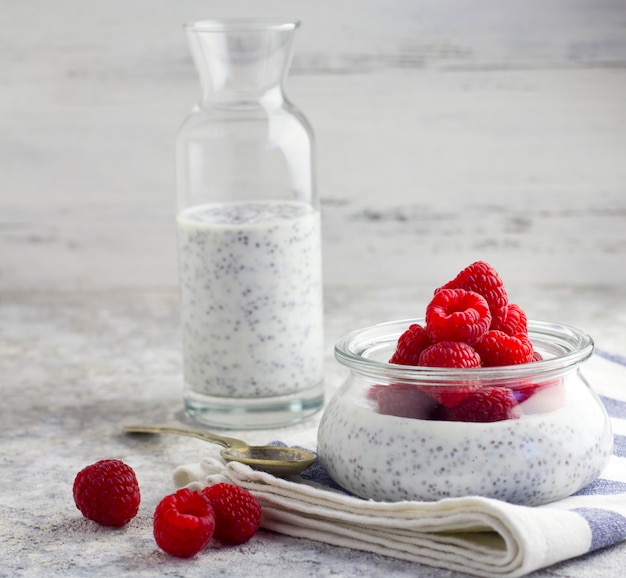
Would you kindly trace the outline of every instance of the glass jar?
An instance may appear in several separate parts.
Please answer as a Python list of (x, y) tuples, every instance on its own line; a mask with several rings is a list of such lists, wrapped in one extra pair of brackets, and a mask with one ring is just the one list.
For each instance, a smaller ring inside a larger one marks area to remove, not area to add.
[[(593, 342), (589, 336), (573, 327), (529, 320), (529, 337), (542, 360), (514, 366), (458, 369), (395, 365), (388, 363), (400, 335), (413, 323), (425, 324), (423, 319), (389, 322), (353, 332), (338, 341), (334, 350), (337, 360), (351, 370), (344, 383), (329, 403), (322, 417), (318, 433), (319, 460), (337, 483), (357, 496), (382, 501), (419, 500), (431, 501), (443, 498), (476, 495), (527, 505), (540, 505), (571, 495), (597, 478), (612, 452), (613, 438), (609, 418), (603, 405), (580, 371), (581, 364), (593, 354)], [(477, 404), (467, 400), (475, 394), (492, 397), (494, 390), (510, 401), (505, 414), (463, 412), (463, 406), (477, 411)]]
[(236, 20), (190, 22), (185, 28), (201, 84), (201, 98), (180, 127), (176, 144), (178, 210), (177, 214), (184, 374), (184, 400), (187, 413), (200, 422), (219, 427), (248, 428), (284, 425), (297, 422), (321, 409), (323, 401), (323, 336), (320, 213), (315, 185), (313, 132), (305, 117), (285, 97), (283, 86), (291, 60), (293, 38), (299, 22)]

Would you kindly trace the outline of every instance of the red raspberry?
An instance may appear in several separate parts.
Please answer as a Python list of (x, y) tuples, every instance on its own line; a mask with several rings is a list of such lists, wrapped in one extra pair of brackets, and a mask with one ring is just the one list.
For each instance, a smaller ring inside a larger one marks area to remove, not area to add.
[(450, 408), (456, 406), (479, 389), (482, 386), (466, 385), (444, 386), (437, 385), (435, 386), (420, 386), (419, 388), (440, 403), (443, 407)]
[(517, 401), (511, 389), (502, 387), (482, 387), (470, 396), (454, 407), (447, 409), (445, 413), (445, 418), (449, 421), (478, 422), (492, 422), (510, 419), (515, 419), (519, 417), (519, 411), (516, 411), (517, 405)]
[(538, 391), (542, 388), (542, 386), (534, 383), (528, 383), (515, 386), (512, 390), (515, 398), (518, 403), (522, 403), (528, 399)]
[(489, 330), (474, 346), (482, 360), (483, 366), (488, 367), (511, 365), (533, 362), (533, 347), (527, 335), (521, 333), (511, 336), (499, 330)]
[(562, 387), (563, 383), (562, 378), (557, 378), (555, 379), (549, 380), (539, 383), (522, 383), (513, 387), (512, 390), (516, 399), (520, 404), (522, 403), (537, 393), (552, 388), (556, 389)]
[(155, 509), (153, 521), (153, 529), (154, 537), (158, 546), (167, 553), (173, 556), (184, 558), (191, 557), (207, 546), (214, 533), (216, 518), (212, 507), (208, 499), (199, 492), (183, 488), (174, 493), (163, 498)]
[(487, 301), (482, 296), (475, 292), (462, 289), (442, 289), (436, 293), (426, 309), (426, 329), (433, 342), (444, 341), (463, 341), (471, 344), (478, 340), (489, 329), (492, 318)]
[(462, 341), (441, 341), (430, 346), (424, 350), (420, 356), (419, 365), (423, 366), (434, 367), (461, 368), (472, 368), (481, 366), (481, 359), (477, 352), (469, 345)]
[(379, 391), (387, 386), (379, 384), (373, 384), (368, 390), (366, 394), (367, 399), (372, 400), (376, 402)]
[(528, 334), (527, 317), (525, 313), (518, 304), (510, 303), (507, 306), (505, 314), (503, 318), (494, 318), (492, 322), (491, 329), (500, 330), (507, 334), (512, 336), (521, 333)]
[(432, 343), (425, 329), (420, 324), (413, 324), (399, 337), (396, 350), (388, 363), (404, 365), (418, 365), (420, 353)]
[(251, 492), (234, 484), (218, 483), (202, 490), (203, 496), (209, 500), (215, 513), (216, 525), (214, 537), (221, 542), (234, 545), (246, 542), (255, 534), (260, 524), (262, 508)]
[(84, 468), (76, 475), (73, 485), (73, 495), (76, 506), (86, 518), (105, 526), (121, 527), (127, 524), (137, 514), (140, 502), (140, 491), (135, 473), (131, 467), (119, 460), (101, 460)]
[(478, 261), (473, 263), (464, 269), (453, 279), (435, 291), (435, 293), (444, 289), (463, 289), (478, 293), (484, 297), (488, 304), (490, 309), (491, 315), (493, 320), (504, 318), (508, 301), (508, 296), (502, 280), (496, 271), (487, 263), (482, 261)]
[(437, 410), (439, 405), (436, 400), (422, 391), (417, 386), (410, 384), (391, 384), (386, 386), (377, 386), (376, 395), (376, 399), (378, 403), (378, 413), (385, 415), (400, 417), (419, 419), (432, 419), (433, 415)]

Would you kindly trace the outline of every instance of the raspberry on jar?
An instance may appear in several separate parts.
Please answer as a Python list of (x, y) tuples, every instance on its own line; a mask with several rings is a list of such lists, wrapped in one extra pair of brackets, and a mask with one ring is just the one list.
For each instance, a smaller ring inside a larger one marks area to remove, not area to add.
[(421, 352), (427, 347), (433, 343), (426, 330), (419, 324), (415, 323), (410, 325), (408, 329), (399, 337), (397, 344), (396, 349), (388, 363), (403, 365), (418, 365)]
[(499, 330), (489, 330), (474, 346), (482, 360), (483, 366), (488, 367), (514, 365), (534, 362), (534, 353), (533, 346), (527, 334), (519, 333), (512, 336), (505, 333)]
[(479, 340), (490, 327), (492, 319), (488, 303), (480, 294), (462, 289), (442, 289), (436, 293), (426, 308), (426, 330), (433, 342), (448, 341), (459, 341), (471, 344)]
[(436, 292), (446, 289), (462, 289), (475, 292), (484, 297), (488, 304), (493, 319), (498, 320), (505, 317), (508, 300), (508, 296), (502, 279), (494, 268), (484, 261), (476, 261), (465, 268), (453, 279), (436, 290)]
[(480, 367), (481, 363), (481, 359), (479, 355), (471, 346), (464, 342), (460, 341), (441, 341), (430, 346), (424, 350), (420, 356), (419, 365), (431, 367), (464, 368), (471, 368)]

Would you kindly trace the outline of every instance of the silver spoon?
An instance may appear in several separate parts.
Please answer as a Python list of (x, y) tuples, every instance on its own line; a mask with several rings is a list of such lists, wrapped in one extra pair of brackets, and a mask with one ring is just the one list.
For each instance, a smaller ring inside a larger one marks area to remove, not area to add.
[(175, 426), (149, 425), (133, 425), (122, 428), (125, 433), (162, 434), (171, 434), (192, 437), (222, 446), (220, 454), (225, 461), (235, 461), (248, 465), (254, 469), (270, 473), (277, 476), (285, 476), (299, 473), (311, 465), (316, 461), (316, 454), (304, 449), (285, 446), (252, 446), (239, 439), (217, 435), (213, 433), (197, 429), (186, 428)]

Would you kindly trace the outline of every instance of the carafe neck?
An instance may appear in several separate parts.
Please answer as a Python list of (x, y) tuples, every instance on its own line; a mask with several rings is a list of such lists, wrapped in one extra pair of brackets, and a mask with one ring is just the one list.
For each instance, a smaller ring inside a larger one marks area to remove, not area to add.
[(201, 90), (201, 105), (249, 103), (255, 101), (279, 106), (283, 100), (283, 84), (291, 62), (294, 33), (300, 23), (296, 21), (292, 22), (236, 19), (232, 20), (210, 20), (191, 23), (185, 25), (193, 59), (200, 78)]

